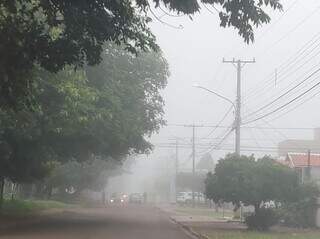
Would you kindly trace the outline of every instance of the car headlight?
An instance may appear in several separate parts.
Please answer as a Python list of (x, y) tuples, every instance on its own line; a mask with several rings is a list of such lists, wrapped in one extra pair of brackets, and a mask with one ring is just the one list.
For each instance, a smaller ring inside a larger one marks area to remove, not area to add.
[(115, 201), (112, 199), (109, 201), (112, 203)]
[(124, 202), (123, 198), (122, 200), (121, 198), (121, 202)]

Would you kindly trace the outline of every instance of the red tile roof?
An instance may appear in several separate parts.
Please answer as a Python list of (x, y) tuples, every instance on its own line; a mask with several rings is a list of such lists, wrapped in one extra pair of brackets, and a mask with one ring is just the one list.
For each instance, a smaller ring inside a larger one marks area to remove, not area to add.
[[(308, 165), (308, 154), (288, 153), (288, 157), (287, 157), (286, 161), (289, 161), (291, 167), (307, 167)], [(311, 154), (310, 157), (310, 166), (316, 167), (320, 167), (320, 154)]]

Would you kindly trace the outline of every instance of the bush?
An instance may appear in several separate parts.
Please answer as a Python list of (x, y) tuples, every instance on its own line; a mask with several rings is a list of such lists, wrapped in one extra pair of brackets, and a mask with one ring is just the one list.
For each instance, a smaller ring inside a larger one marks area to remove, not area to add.
[(245, 218), (245, 222), (248, 227), (249, 230), (254, 230), (265, 231), (269, 229), (272, 226), (276, 224), (277, 224), (279, 218), (278, 217), (277, 213), (271, 208), (260, 208), (258, 211), (250, 215)]
[(315, 223), (316, 214), (317, 210), (317, 204), (313, 201), (307, 200), (303, 200), (298, 202), (285, 204), (282, 209), (281, 212), (281, 218), (284, 224), (284, 225), (292, 227), (311, 228), (316, 226)]
[(281, 211), (281, 219), (286, 226), (306, 228), (311, 228), (316, 226), (316, 215), (318, 206), (317, 203), (317, 199), (319, 194), (319, 190), (317, 185), (309, 184), (302, 184), (297, 192), (298, 199), (293, 202), (283, 203)]

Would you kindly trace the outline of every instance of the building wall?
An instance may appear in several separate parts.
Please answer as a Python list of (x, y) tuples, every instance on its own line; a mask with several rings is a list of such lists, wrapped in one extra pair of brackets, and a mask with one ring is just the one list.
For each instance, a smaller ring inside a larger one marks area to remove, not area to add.
[(318, 200), (318, 207), (316, 219), (316, 223), (317, 227), (319, 227), (320, 229), (320, 197)]
[[(320, 167), (311, 167), (311, 172), (310, 170), (311, 176), (312, 181), (314, 181), (318, 184), (320, 185)], [(296, 170), (298, 173), (301, 180), (304, 181), (308, 179), (308, 168), (306, 167), (302, 167), (304, 168), (297, 168)]]
[(314, 131), (314, 140), (320, 141), (320, 128), (315, 128)]
[(320, 167), (312, 167), (311, 170), (311, 176), (312, 180), (313, 180), (320, 185)]

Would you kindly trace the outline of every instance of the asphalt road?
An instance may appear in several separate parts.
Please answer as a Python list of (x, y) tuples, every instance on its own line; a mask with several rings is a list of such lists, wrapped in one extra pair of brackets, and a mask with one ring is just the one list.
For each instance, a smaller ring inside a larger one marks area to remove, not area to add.
[(17, 239), (190, 239), (190, 237), (177, 225), (172, 222), (167, 215), (156, 208), (143, 206), (114, 206), (114, 207), (95, 209), (75, 209), (56, 213), (32, 219), (32, 223), (27, 223), (5, 231), (0, 233), (0, 238)]

